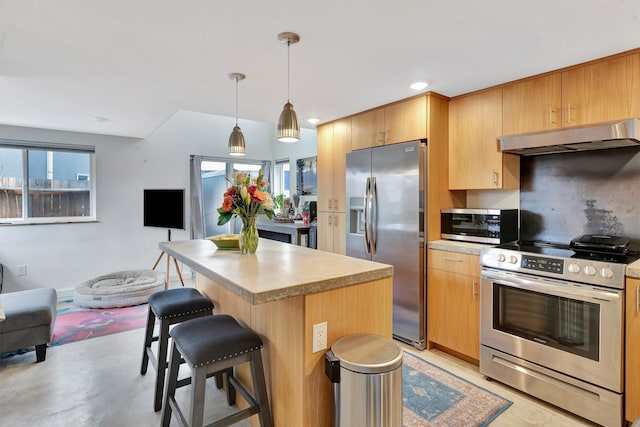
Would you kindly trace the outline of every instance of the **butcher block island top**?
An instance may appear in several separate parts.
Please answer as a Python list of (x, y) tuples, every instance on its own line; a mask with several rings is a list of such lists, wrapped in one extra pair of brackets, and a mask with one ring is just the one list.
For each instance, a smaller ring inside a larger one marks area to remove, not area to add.
[[(196, 271), (195, 287), (215, 303), (215, 314), (225, 313), (231, 315), (260, 335), (264, 343), (263, 354), (268, 392), (275, 426), (332, 426), (333, 400), (333, 385), (324, 373), (324, 354), (336, 340), (348, 334), (367, 333), (392, 338), (393, 266), (377, 263), (261, 238), (256, 254), (244, 255), (237, 250), (219, 250), (211, 241), (203, 240), (165, 242), (158, 244), (161, 250)], [(327, 323), (327, 347), (313, 350), (313, 325)], [(237, 369), (236, 376), (251, 389), (250, 368), (244, 364)], [(245, 408), (246, 404), (239, 393), (237, 397), (238, 407)], [(259, 425), (256, 416), (251, 416), (252, 425)]]

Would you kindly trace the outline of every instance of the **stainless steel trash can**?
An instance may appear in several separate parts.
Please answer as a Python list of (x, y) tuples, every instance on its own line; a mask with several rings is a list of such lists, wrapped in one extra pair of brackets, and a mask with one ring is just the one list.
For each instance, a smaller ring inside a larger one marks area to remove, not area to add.
[(403, 406), (402, 399), (402, 348), (391, 339), (371, 334), (356, 334), (343, 337), (336, 341), (325, 354), (325, 372), (334, 385), (334, 427), (351, 427), (355, 426), (378, 427), (401, 427)]

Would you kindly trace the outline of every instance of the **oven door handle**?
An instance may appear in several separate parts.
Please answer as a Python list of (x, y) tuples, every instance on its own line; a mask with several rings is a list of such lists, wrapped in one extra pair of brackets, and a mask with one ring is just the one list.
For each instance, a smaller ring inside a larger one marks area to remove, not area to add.
[(589, 301), (596, 300), (600, 302), (610, 302), (616, 304), (621, 304), (622, 298), (622, 291), (599, 289), (595, 289), (589, 285), (583, 285), (575, 283), (550, 279), (527, 278), (520, 275), (486, 270), (482, 270), (480, 277), (493, 283), (509, 287), (513, 287), (536, 292), (585, 301)]

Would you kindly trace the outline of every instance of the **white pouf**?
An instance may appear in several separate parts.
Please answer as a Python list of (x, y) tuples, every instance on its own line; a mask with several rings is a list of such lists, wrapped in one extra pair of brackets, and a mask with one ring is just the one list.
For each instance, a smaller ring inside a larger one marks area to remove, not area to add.
[(122, 307), (142, 304), (147, 302), (148, 296), (157, 291), (164, 290), (165, 273), (152, 270), (131, 270), (111, 273), (89, 280), (77, 286), (74, 291), (74, 303), (80, 306), (91, 308), (103, 308)]

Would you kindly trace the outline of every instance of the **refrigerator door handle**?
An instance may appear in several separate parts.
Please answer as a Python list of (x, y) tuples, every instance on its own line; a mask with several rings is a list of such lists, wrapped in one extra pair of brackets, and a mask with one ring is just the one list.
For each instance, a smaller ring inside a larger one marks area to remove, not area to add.
[(371, 183), (369, 177), (367, 177), (365, 188), (364, 196), (363, 200), (364, 200), (364, 229), (364, 233), (365, 249), (367, 254), (371, 253), (369, 235), (368, 225), (369, 221), (369, 208), (368, 210), (369, 203), (370, 187)]
[(371, 253), (374, 254), (376, 253), (376, 232), (375, 227), (377, 224), (377, 192), (376, 179), (374, 176), (371, 181), (370, 197), (371, 209), (370, 207), (371, 217), (369, 221), (370, 233), (371, 237), (370, 238)]

